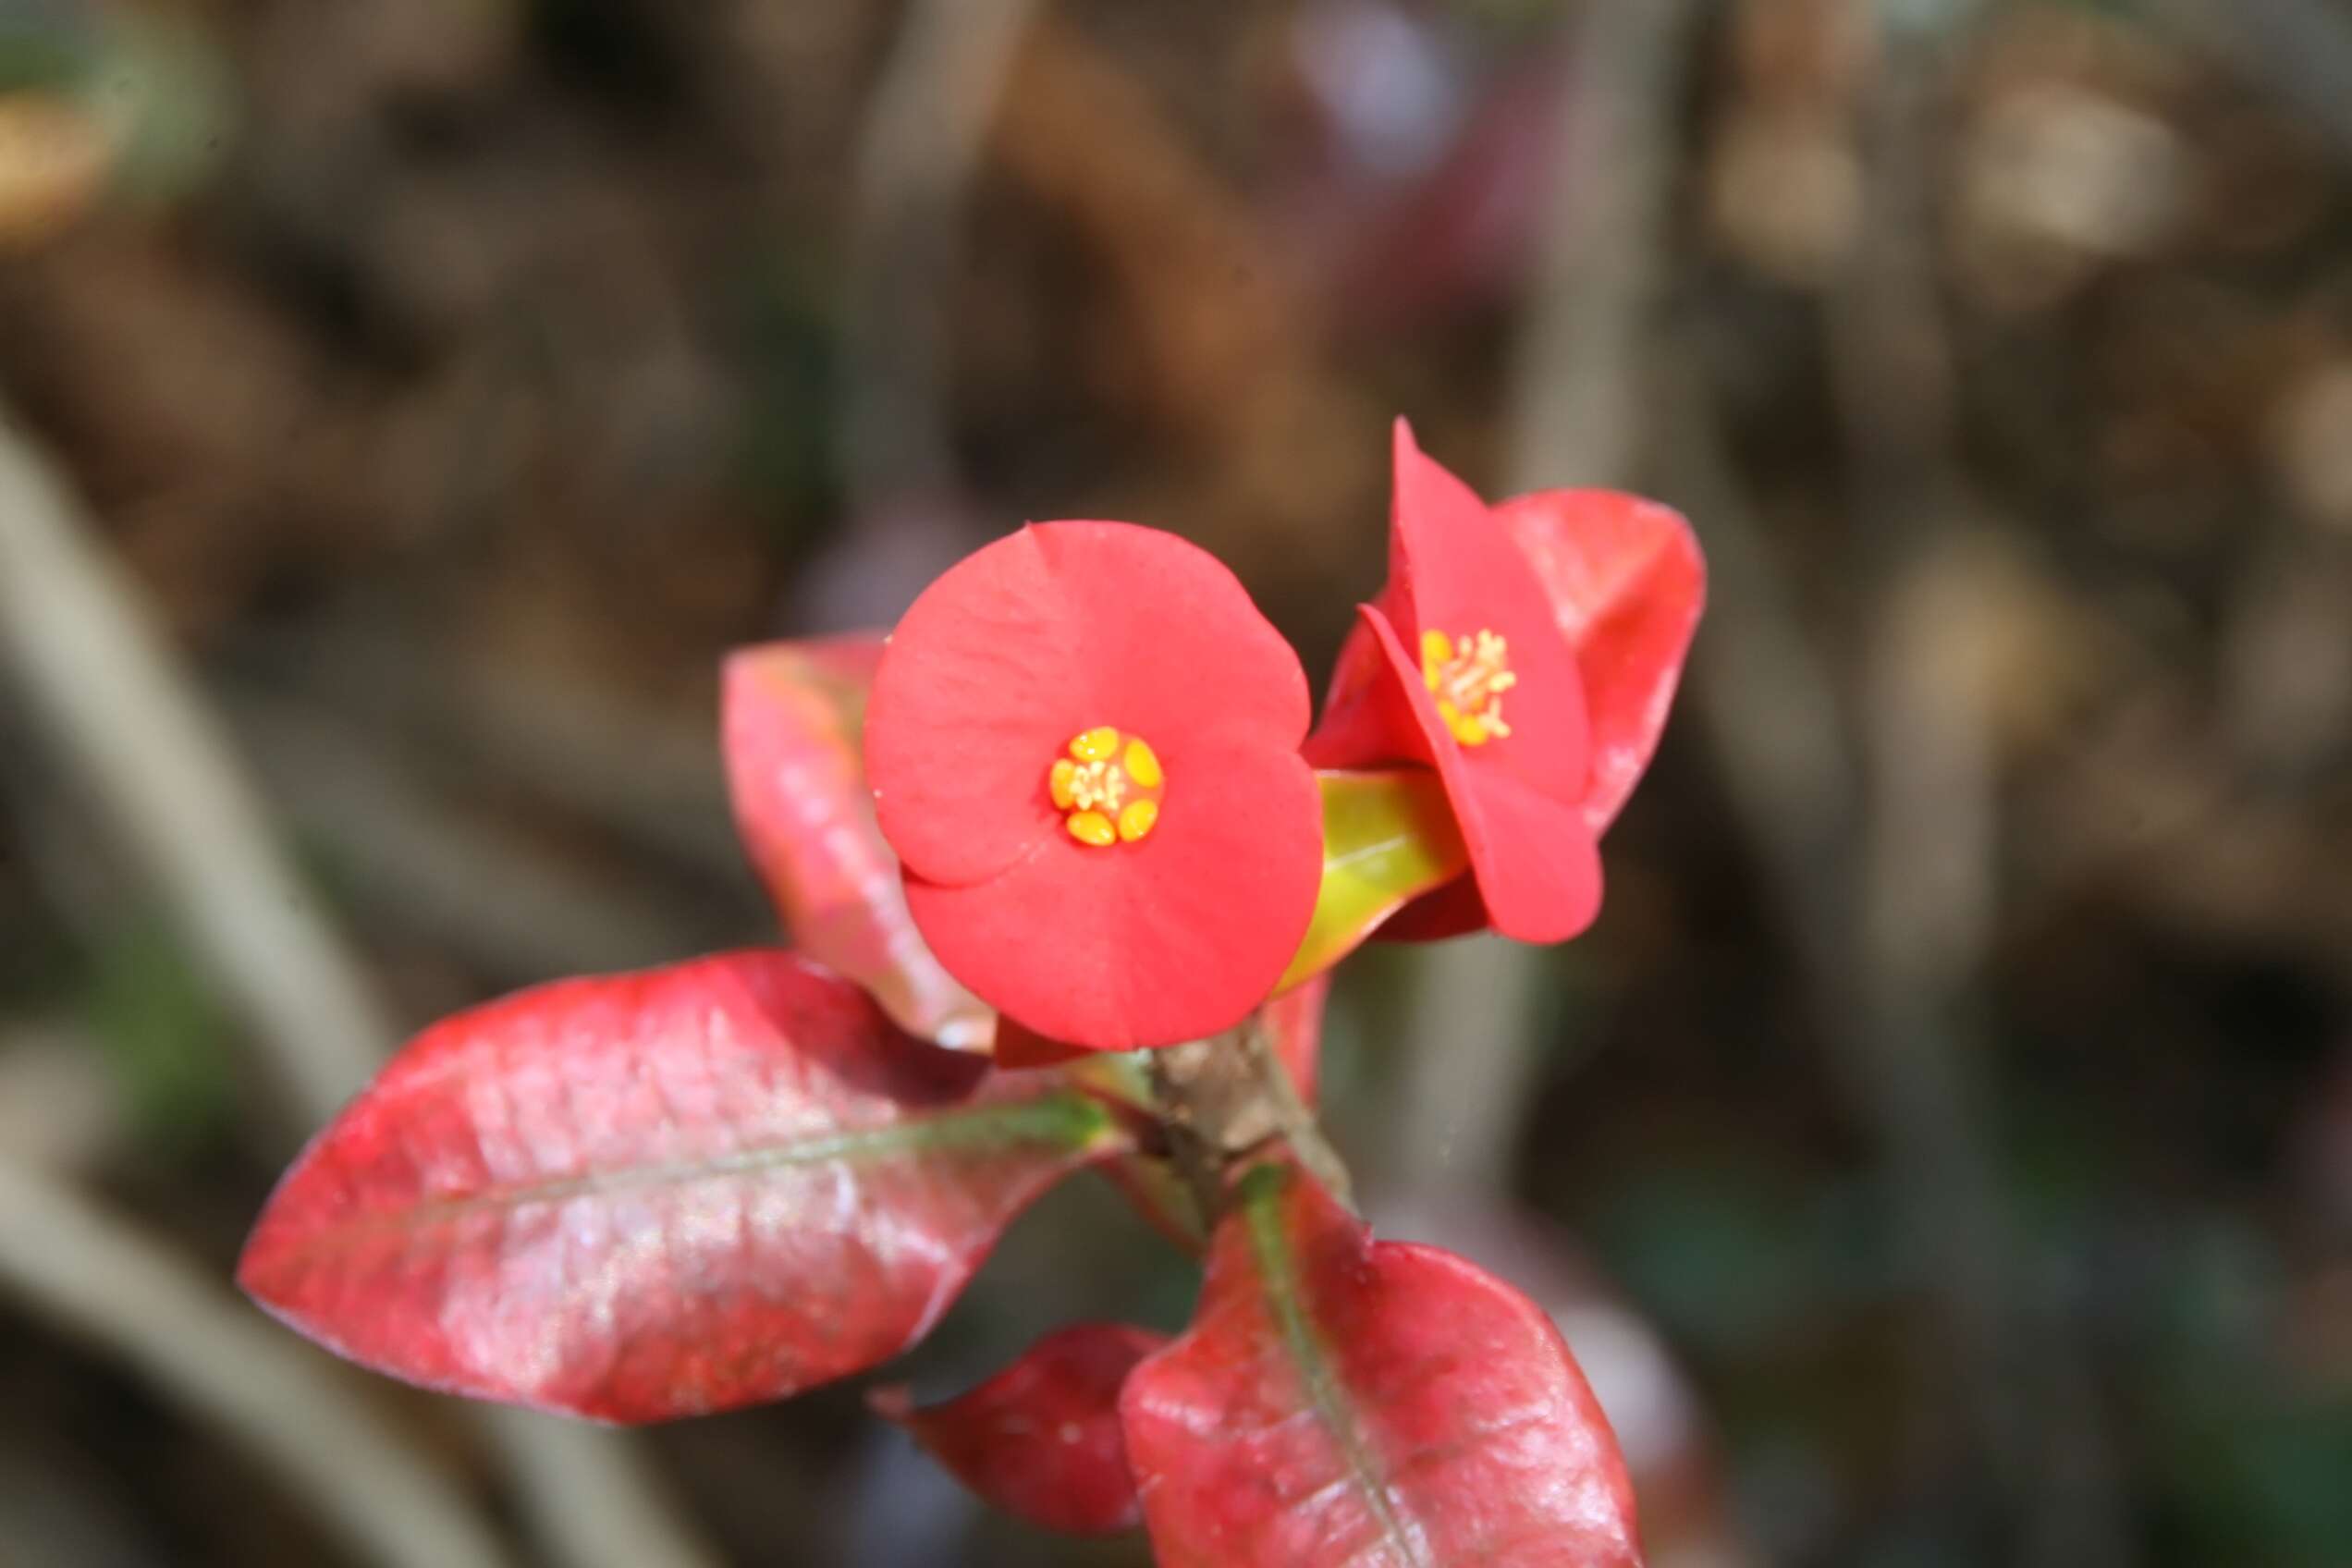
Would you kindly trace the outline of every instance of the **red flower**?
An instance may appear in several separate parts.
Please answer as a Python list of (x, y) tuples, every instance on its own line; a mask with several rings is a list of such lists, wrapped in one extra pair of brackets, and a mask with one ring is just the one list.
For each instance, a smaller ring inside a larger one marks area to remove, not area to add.
[(1652, 755), (1703, 599), (1703, 564), (1686, 522), (1669, 508), (1629, 496), (1599, 491), (1545, 491), (1489, 508), (1454, 476), (1420, 452), (1403, 421), (1397, 423), (1390, 581), (1344, 644), (1322, 722), (1306, 749), (1317, 766), (1354, 767), (1400, 760), (1426, 763), (1440, 774), (1470, 854), (1471, 873), (1401, 911), (1384, 934), (1410, 937), (1447, 937), (1488, 925), (1521, 941), (1553, 942), (1580, 933), (1598, 913), (1602, 883), (1597, 842)]
[(1113, 521), (1036, 524), (977, 551), (934, 583), (906, 614), (882, 658), (868, 709), (864, 747), (881, 827), (904, 866), (910, 907), (923, 936), (949, 972), (1011, 1019), (1050, 1039), (1109, 1051), (1206, 1037), (1238, 1023), (1268, 995), (1298, 945), (1316, 900), (1321, 871), (1320, 809), (1315, 778), (1298, 752), (1311, 712), (1298, 658), (1216, 558), (1171, 534)]

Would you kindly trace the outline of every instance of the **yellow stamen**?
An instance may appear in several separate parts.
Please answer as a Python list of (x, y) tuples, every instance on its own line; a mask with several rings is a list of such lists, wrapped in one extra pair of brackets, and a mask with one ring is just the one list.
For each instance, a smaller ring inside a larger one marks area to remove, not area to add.
[(1157, 824), (1164, 779), (1163, 767), (1154, 749), (1143, 738), (1124, 736), (1113, 727), (1098, 727), (1080, 733), (1068, 743), (1068, 755), (1055, 759), (1048, 771), (1048, 794), (1056, 810), (1064, 813), (1067, 829), (1075, 840), (1095, 847), (1109, 847), (1122, 841), (1133, 843), (1145, 838)]
[(1121, 740), (1120, 732), (1112, 727), (1100, 727), (1086, 731), (1072, 740), (1069, 747), (1071, 756), (1086, 763), (1107, 762), (1117, 753)]
[(1435, 698), (1440, 717), (1460, 744), (1476, 747), (1513, 733), (1501, 710), (1501, 695), (1517, 684), (1517, 676), (1509, 668), (1507, 639), (1483, 628), (1472, 635), (1450, 637), (1440, 630), (1425, 629), (1419, 640), (1425, 682)]

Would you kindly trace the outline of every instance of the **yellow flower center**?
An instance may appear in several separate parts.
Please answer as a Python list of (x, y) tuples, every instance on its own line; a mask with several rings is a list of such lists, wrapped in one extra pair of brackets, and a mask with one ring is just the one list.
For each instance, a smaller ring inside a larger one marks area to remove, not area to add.
[(1518, 682), (1509, 667), (1507, 639), (1487, 629), (1455, 638), (1431, 628), (1421, 634), (1421, 653), (1425, 682), (1435, 698), (1440, 717), (1461, 745), (1478, 746), (1513, 733), (1501, 712), (1501, 695)]
[(1142, 737), (1124, 736), (1115, 728), (1098, 726), (1072, 739), (1067, 754), (1053, 761), (1047, 783), (1054, 806), (1064, 813), (1067, 830), (1079, 842), (1100, 849), (1142, 839), (1152, 831), (1158, 818), (1164, 777), (1161, 764), (1152, 747)]

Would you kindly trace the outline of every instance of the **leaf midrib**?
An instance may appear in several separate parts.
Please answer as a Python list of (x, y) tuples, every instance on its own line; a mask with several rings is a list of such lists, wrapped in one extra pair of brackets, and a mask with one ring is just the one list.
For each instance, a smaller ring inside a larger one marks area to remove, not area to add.
[(1281, 1230), (1279, 1205), (1284, 1184), (1303, 1178), (1284, 1171), (1282, 1182), (1266, 1182), (1244, 1199), (1247, 1226), (1268, 1303), (1317, 1419), (1331, 1439), (1357, 1490), (1386, 1538), (1409, 1568), (1438, 1568), (1391, 1505), (1382, 1467), (1355, 1435), (1361, 1416), (1334, 1371), (1329, 1354), (1305, 1310), (1291, 1249)]
[(448, 1197), (427, 1199), (398, 1210), (373, 1212), (323, 1228), (307, 1240), (311, 1248), (374, 1232), (422, 1230), (483, 1212), (509, 1210), (590, 1195), (663, 1186), (682, 1186), (730, 1177), (834, 1162), (866, 1164), (930, 1149), (961, 1149), (990, 1144), (1065, 1143), (1074, 1154), (1098, 1139), (1110, 1124), (1108, 1115), (1084, 1096), (1071, 1092), (1035, 1099), (992, 1104), (892, 1124), (726, 1151), (707, 1158), (655, 1162), (517, 1185), (496, 1186)]

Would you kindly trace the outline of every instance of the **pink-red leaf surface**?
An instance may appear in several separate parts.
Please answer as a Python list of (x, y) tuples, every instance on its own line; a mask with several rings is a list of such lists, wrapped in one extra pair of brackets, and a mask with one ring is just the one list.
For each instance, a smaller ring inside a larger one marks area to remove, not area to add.
[(909, 912), (898, 861), (879, 831), (860, 752), (864, 708), (885, 641), (871, 634), (746, 646), (726, 661), (722, 687), (723, 747), (739, 832), (799, 949), (865, 986), (898, 1022), (914, 1033), (959, 1048), (986, 1048), (990, 1024), (987, 1010), (949, 974), (925, 945)]
[(784, 952), (720, 955), (644, 974), (557, 983), (453, 1016), (413, 1040), (309, 1147), (282, 1182), (247, 1244), (239, 1280), (264, 1306), (325, 1346), (380, 1371), (447, 1391), (625, 1422), (662, 1419), (773, 1399), (887, 1360), (929, 1329), (1020, 1208), (1066, 1171), (1126, 1146), (1102, 1105), (1058, 1076), (991, 1073), (985, 1062), (906, 1035), (851, 983)]
[(903, 1387), (875, 1390), (868, 1402), (877, 1413), (907, 1427), (922, 1445), (977, 1494), (1006, 1512), (1041, 1527), (1073, 1534), (1107, 1534), (1133, 1528), (1142, 1517), (1117, 1410), (1120, 1391), (1134, 1365), (1167, 1343), (1166, 1336), (1126, 1324), (1089, 1323), (1066, 1328), (1043, 1339), (1010, 1367), (968, 1393), (932, 1407), (915, 1408)]
[(1373, 1243), (1361, 1226), (1300, 1171), (1270, 1164), (1249, 1173), (1213, 1241), (1205, 1292), (1192, 1329), (1130, 1376), (1121, 1403), (1130, 1454), (1161, 1568), (1635, 1568), (1640, 1562), (1629, 1483), (1610, 1427), (1549, 1317), (1525, 1296), (1454, 1256), (1427, 1246)]

